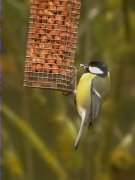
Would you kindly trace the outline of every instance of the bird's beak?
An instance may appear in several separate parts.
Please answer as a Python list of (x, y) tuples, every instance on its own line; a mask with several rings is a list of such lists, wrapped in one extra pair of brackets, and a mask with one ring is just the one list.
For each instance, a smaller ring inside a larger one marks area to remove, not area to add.
[(80, 64), (80, 68), (83, 68), (85, 71), (88, 67), (87, 63), (86, 65), (84, 64)]

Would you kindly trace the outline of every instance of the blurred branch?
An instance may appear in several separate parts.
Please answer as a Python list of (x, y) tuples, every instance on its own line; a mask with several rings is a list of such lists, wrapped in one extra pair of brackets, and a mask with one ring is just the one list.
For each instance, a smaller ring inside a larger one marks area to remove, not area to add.
[(119, 169), (128, 169), (135, 165), (135, 154), (134, 150), (135, 144), (135, 123), (131, 129), (128, 134), (125, 135), (119, 144), (113, 151), (111, 154), (111, 156), (110, 161), (113, 166)]
[(128, 9), (128, 5), (129, 1), (125, 0), (123, 0), (122, 3), (123, 18), (125, 31), (125, 35), (128, 42), (129, 41), (131, 40), (131, 31), (129, 19)]
[(24, 120), (19, 117), (13, 112), (4, 104), (2, 110), (5, 116), (7, 116), (9, 121), (10, 121), (21, 131), (24, 136), (26, 136), (29, 141), (33, 147), (35, 149), (45, 162), (47, 162), (50, 167), (59, 177), (59, 179), (63, 179), (62, 180), (66, 179), (67, 174), (66, 173), (62, 166), (58, 160), (48, 148), (45, 144), (31, 128)]
[[(33, 153), (31, 144), (30, 144), (28, 139), (25, 139), (25, 146), (24, 151), (26, 154), (26, 165), (27, 169), (26, 167), (27, 171), (26, 169), (27, 177), (27, 179), (32, 180), (33, 180), (35, 176), (35, 172), (33, 166)], [(26, 88), (24, 88), (22, 94), (22, 108), (24, 120), (26, 120), (26, 123), (30, 123), (30, 118), (31, 120), (30, 116), (31, 114), (29, 110), (29, 99), (27, 97), (30, 95), (27, 92)]]
[(127, 135), (123, 137), (122, 141), (120, 142), (119, 146), (126, 148), (131, 148), (132, 150), (131, 146), (133, 146), (134, 148), (135, 144), (135, 124), (134, 123), (132, 127), (131, 128), (131, 129)]
[(24, 175), (24, 171), (18, 155), (16, 151), (11, 142), (12, 142), (9, 136), (9, 135), (5, 129), (3, 128), (2, 132), (3, 142), (4, 151), (3, 152), (3, 161), (2, 161), (4, 166), (9, 170), (8, 172), (12, 175), (10, 176), (14, 178), (12, 179), (22, 180), (26, 179)]

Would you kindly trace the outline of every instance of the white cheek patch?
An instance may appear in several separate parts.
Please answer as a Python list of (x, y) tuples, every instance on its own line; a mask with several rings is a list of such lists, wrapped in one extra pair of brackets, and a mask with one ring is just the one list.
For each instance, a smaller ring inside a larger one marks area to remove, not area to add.
[(89, 66), (89, 71), (94, 74), (103, 74), (103, 71), (97, 67), (95, 67)]

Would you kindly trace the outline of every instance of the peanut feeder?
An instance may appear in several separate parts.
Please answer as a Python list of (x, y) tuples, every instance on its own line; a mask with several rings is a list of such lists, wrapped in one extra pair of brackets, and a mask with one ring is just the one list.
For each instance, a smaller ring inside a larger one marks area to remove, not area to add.
[(42, 88), (52, 89), (64, 91), (69, 92), (73, 92), (75, 82), (74, 81), (76, 74), (76, 70), (74, 66), (75, 53), (77, 37), (78, 23), (80, 16), (80, 0), (32, 0), (34, 1), (31, 3), (30, 18), (28, 36), (27, 48), (25, 65), (24, 80), (24, 86)]

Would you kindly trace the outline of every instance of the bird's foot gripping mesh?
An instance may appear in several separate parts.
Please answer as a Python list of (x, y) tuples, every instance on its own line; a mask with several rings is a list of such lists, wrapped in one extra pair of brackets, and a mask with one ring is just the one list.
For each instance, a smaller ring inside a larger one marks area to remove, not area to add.
[(75, 82), (74, 80), (76, 77), (76, 70), (74, 66), (75, 53), (77, 36), (78, 24), (79, 19), (80, 15), (80, 0), (34, 0), (31, 4), (29, 29), (28, 36), (27, 49), (25, 65), (24, 80), (24, 86), (52, 89), (64, 91), (71, 92), (73, 91)]

